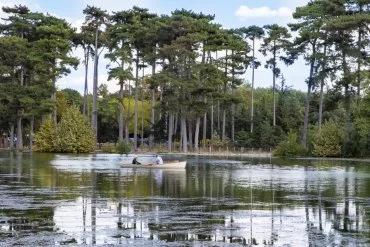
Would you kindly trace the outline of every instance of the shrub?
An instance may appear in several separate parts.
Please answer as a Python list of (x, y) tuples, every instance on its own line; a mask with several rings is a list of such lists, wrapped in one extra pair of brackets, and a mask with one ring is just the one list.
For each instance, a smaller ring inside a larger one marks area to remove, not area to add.
[(77, 107), (69, 107), (63, 115), (60, 121), (57, 126), (57, 152), (78, 153), (86, 153), (94, 151), (94, 135), (90, 126), (87, 120), (80, 112)]
[(115, 151), (115, 147), (114, 143), (103, 143), (101, 147), (102, 152), (109, 153), (114, 153)]
[(235, 135), (235, 146), (238, 147), (247, 147), (251, 146), (252, 140), (252, 139), (249, 132), (242, 130), (243, 131), (238, 131)]
[(120, 154), (129, 154), (131, 151), (131, 146), (129, 142), (125, 141), (123, 141), (119, 142), (116, 146), (116, 152)]
[(344, 141), (344, 131), (343, 127), (339, 123), (332, 120), (329, 120), (322, 125), (321, 131), (317, 129), (313, 136), (312, 144), (314, 149), (312, 151), (313, 155), (321, 157), (336, 157), (341, 156), (342, 152), (342, 148)]
[(56, 150), (56, 142), (55, 142), (57, 134), (56, 130), (56, 126), (51, 118), (49, 118), (44, 121), (39, 130), (35, 135), (36, 143), (35, 151), (51, 152), (55, 152)]
[(290, 131), (286, 137), (285, 140), (281, 141), (274, 150), (273, 153), (274, 155), (284, 157), (291, 157), (295, 156), (304, 155), (305, 154), (305, 150), (304, 148), (299, 142), (297, 133)]
[(60, 122), (55, 125), (51, 119), (46, 120), (43, 124), (40, 130), (35, 134), (37, 145), (36, 150), (46, 152), (80, 153), (86, 153), (94, 151), (94, 135), (90, 126), (87, 120), (79, 111), (76, 107), (69, 107), (63, 115)]

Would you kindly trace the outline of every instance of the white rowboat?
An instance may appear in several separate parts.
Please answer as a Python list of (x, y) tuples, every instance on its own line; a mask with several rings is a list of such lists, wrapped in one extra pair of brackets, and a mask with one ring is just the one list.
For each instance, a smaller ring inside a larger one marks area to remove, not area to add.
[(186, 165), (186, 161), (171, 161), (167, 162), (163, 162), (165, 163), (161, 165), (153, 164), (121, 164), (121, 168), (140, 168), (159, 169), (185, 169)]

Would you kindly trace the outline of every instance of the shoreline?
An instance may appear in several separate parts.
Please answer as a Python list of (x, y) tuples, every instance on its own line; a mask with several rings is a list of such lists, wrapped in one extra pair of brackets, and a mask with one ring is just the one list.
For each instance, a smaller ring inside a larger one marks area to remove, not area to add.
[[(222, 157), (235, 157), (258, 158), (265, 158), (284, 159), (283, 157), (273, 156), (271, 152), (247, 152), (243, 153), (223, 152), (211, 152), (213, 153), (206, 152), (190, 152), (186, 153), (180, 152), (157, 152), (153, 151), (153, 152), (146, 151), (142, 152), (138, 151), (139, 152), (132, 152), (127, 155), (153, 155), (157, 154), (162, 155), (178, 155), (189, 156)], [(318, 160), (327, 161), (347, 161), (366, 162), (370, 162), (370, 158), (352, 158), (330, 157), (291, 157), (285, 159), (291, 160), (315, 160), (320, 161)], [(0, 148), (0, 152), (9, 152), (13, 151), (18, 152), (15, 150), (11, 150), (7, 148)], [(108, 152), (103, 152), (100, 150), (98, 150), (94, 153), (107, 154), (112, 154)], [(27, 149), (20, 151), (26, 153), (30, 153), (31, 151)]]

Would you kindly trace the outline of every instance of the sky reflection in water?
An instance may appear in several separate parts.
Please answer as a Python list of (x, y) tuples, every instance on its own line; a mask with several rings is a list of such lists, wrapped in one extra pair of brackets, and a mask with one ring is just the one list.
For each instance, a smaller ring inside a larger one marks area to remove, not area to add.
[[(370, 202), (370, 171), (368, 163), (331, 161), (314, 161), (304, 160), (284, 161), (265, 159), (243, 159), (239, 157), (208, 158), (204, 157), (187, 157), (188, 165), (185, 170), (163, 170), (120, 168), (121, 163), (130, 162), (132, 157), (105, 154), (72, 156), (68, 155), (22, 154), (0, 153), (0, 236), (4, 241), (5, 246), (18, 245), (110, 245), (165, 246), (246, 246), (253, 244), (276, 246), (366, 246), (370, 244), (369, 216)], [(164, 159), (186, 159), (181, 157), (164, 156)], [(143, 161), (150, 160), (152, 156), (140, 157)]]

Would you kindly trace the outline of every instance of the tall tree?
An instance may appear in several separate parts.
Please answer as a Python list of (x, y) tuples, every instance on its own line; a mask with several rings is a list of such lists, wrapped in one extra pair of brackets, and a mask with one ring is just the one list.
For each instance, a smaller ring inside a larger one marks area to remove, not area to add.
[(244, 74), (249, 64), (250, 60), (247, 54), (249, 51), (249, 47), (247, 43), (243, 39), (243, 35), (240, 30), (229, 30), (230, 34), (230, 37), (228, 46), (230, 50), (230, 54), (227, 59), (228, 59), (229, 73), (228, 71), (229, 76), (228, 80), (230, 81), (231, 98), (231, 141), (234, 142), (235, 140), (235, 109), (238, 102), (239, 101), (235, 94), (236, 88), (240, 86), (244, 82), (238, 77), (243, 74)]
[(293, 31), (298, 31), (298, 37), (294, 41), (294, 45), (297, 46), (300, 51), (304, 53), (304, 57), (309, 64), (309, 75), (307, 81), (307, 89), (305, 109), (302, 134), (301, 137), (301, 143), (306, 149), (307, 145), (307, 138), (309, 115), (310, 102), (311, 98), (311, 93), (315, 86), (315, 81), (315, 72), (317, 72), (319, 43), (320, 38), (323, 39), (325, 34), (322, 30), (323, 25), (325, 16), (322, 12), (322, 5), (318, 2), (310, 2), (309, 4), (303, 7), (299, 7), (293, 15), (294, 18), (300, 20), (298, 23), (293, 24), (289, 24), (289, 25)]
[[(18, 37), (26, 41), (26, 48), (23, 63), (13, 69), (15, 70), (18, 78), (12, 83), (17, 83), (20, 87), (20, 92), (18, 97), (23, 97), (23, 99), (19, 98), (19, 106), (17, 112), (18, 117), (17, 122), (17, 149), (23, 149), (23, 129), (22, 122), (23, 118), (29, 116), (32, 124), (34, 118), (33, 114), (37, 112), (30, 107), (38, 105), (33, 102), (38, 102), (39, 105), (44, 105), (40, 100), (46, 100), (43, 93), (47, 90), (51, 96), (52, 104), (44, 102), (50, 109), (54, 109), (54, 120), (56, 117), (56, 105), (55, 94), (56, 88), (55, 83), (58, 78), (70, 72), (69, 65), (75, 66), (79, 63), (76, 58), (70, 56), (70, 52), (72, 48), (71, 38), (74, 33), (74, 31), (66, 21), (49, 15), (30, 12), (25, 6), (16, 6), (13, 8), (3, 8), (4, 12), (8, 13), (9, 16), (6, 20), (6, 24), (0, 26), (0, 30), (4, 35)], [(29, 94), (31, 87), (35, 93)]]
[(82, 47), (84, 53), (83, 57), (84, 71), (84, 86), (83, 103), (82, 114), (88, 117), (89, 116), (88, 103), (88, 73), (90, 58), (94, 55), (93, 53), (93, 49), (92, 47), (94, 43), (94, 38), (93, 34), (89, 31), (89, 28), (81, 27), (81, 32), (77, 33), (76, 34), (74, 38), (74, 45)]
[[(129, 27), (128, 18), (130, 18), (130, 14), (126, 11), (122, 11), (113, 14), (110, 18), (111, 24), (108, 28), (108, 46), (109, 52), (105, 55), (117, 66), (110, 68), (108, 79), (117, 79), (120, 87), (119, 92), (119, 108), (120, 113), (119, 120), (119, 128), (118, 141), (123, 141), (124, 131), (124, 86), (127, 81), (133, 78), (131, 65), (132, 54), (130, 40), (131, 36)], [(126, 140), (128, 141), (129, 136), (125, 136)], [(126, 118), (126, 126), (128, 121)]]
[(145, 51), (151, 41), (147, 40), (151, 25), (150, 24), (151, 21), (155, 21), (156, 15), (148, 12), (150, 11), (144, 8), (140, 8), (135, 6), (127, 12), (126, 21), (127, 29), (130, 34), (130, 41), (131, 48), (135, 50), (132, 62), (135, 64), (135, 96), (134, 110), (135, 108), (134, 116), (134, 120), (135, 124), (134, 129), (134, 148), (136, 151), (138, 144), (137, 140), (138, 130), (138, 113), (139, 73), (139, 68), (140, 64), (143, 59)]
[(271, 25), (265, 25), (264, 28), (268, 36), (263, 39), (263, 43), (260, 50), (265, 57), (269, 53), (271, 53), (271, 58), (266, 61), (265, 67), (272, 69), (273, 81), (272, 89), (273, 93), (272, 107), (273, 111), (273, 125), (275, 128), (276, 122), (276, 94), (275, 96), (276, 88), (276, 79), (280, 74), (280, 69), (277, 65), (278, 60), (287, 61), (283, 53), (289, 49), (290, 43), (289, 39), (291, 38), (291, 34), (289, 32), (287, 28), (275, 24)]
[(254, 25), (253, 25), (246, 28), (245, 27), (240, 29), (241, 32), (244, 33), (246, 38), (251, 40), (252, 42), (252, 59), (251, 64), (252, 70), (252, 74), (251, 95), (251, 115), (250, 132), (253, 133), (254, 121), (254, 95), (255, 75), (255, 69), (259, 67), (260, 66), (260, 62), (256, 61), (255, 54), (255, 42), (258, 40), (262, 39), (264, 35), (264, 31), (261, 27)]
[(104, 35), (105, 29), (108, 19), (108, 13), (104, 10), (97, 7), (91, 6), (88, 5), (83, 11), (85, 18), (84, 26), (85, 30), (89, 30), (94, 36), (94, 46), (93, 50), (94, 54), (94, 64), (93, 87), (92, 112), (91, 124), (95, 137), (95, 145), (97, 139), (98, 131), (97, 133), (98, 127), (97, 112), (98, 78), (98, 69), (99, 57), (101, 52), (104, 47)]

